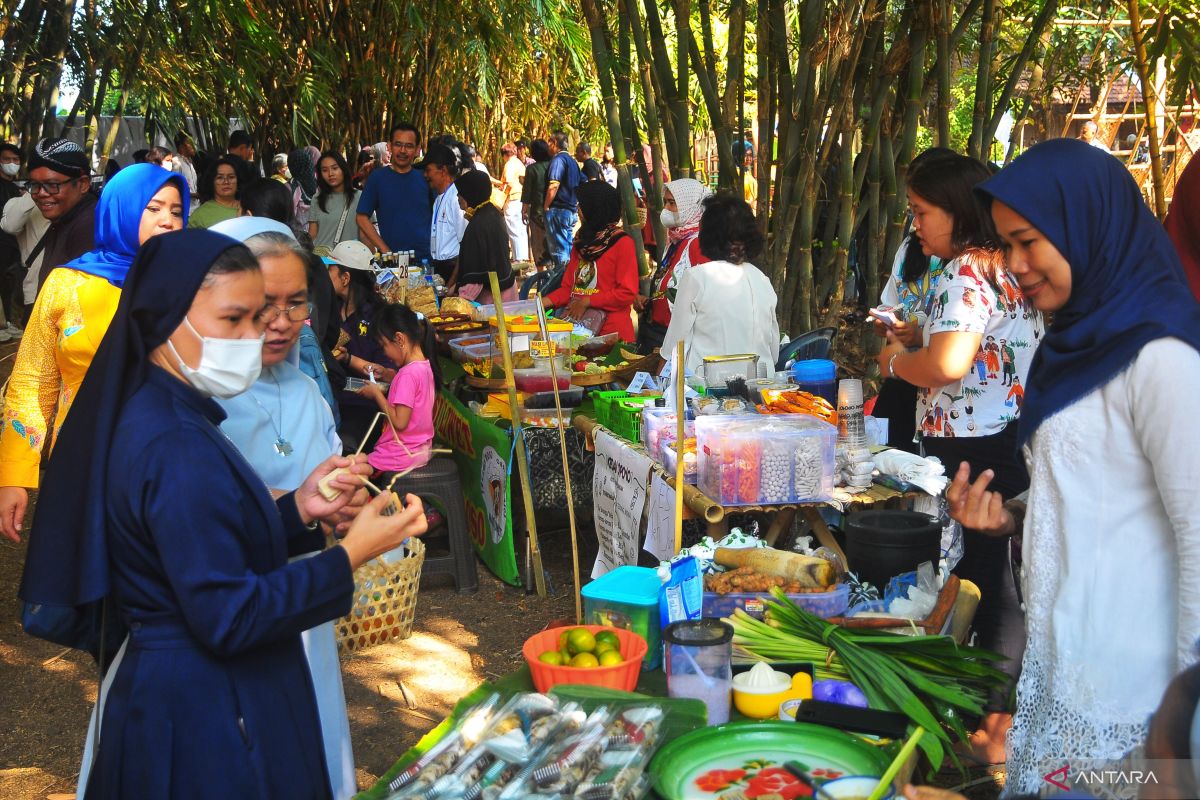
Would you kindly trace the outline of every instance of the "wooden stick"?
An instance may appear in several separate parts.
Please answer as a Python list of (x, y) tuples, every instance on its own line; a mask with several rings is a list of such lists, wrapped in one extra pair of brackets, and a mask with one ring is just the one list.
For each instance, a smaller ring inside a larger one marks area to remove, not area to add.
[(522, 411), (515, 385), (512, 356), (509, 345), (506, 322), (498, 279), (495, 272), (489, 272), (489, 282), (495, 306), (502, 358), (506, 375), (506, 388), (513, 413), (513, 432), (516, 449), (519, 475), (527, 525), (527, 531), (537, 594), (541, 597), (546, 597), (546, 588), (531, 489), (531, 473), (521, 433), (521, 419)]
[(677, 458), (675, 481), (675, 510), (674, 514), (675, 542), (675, 553), (679, 553), (682, 549), (684, 462), (685, 411), (686, 406), (684, 394), (685, 390), (684, 342), (682, 340), (677, 344), (675, 364), (676, 400), (677, 424), (676, 454)]
[(366, 434), (361, 441), (355, 453), (355, 457), (361, 453), (379, 421), (380, 417), (384, 416), (383, 412), (377, 412)]
[[(555, 349), (551, 343), (552, 356), (550, 360), (552, 382), (555, 406), (558, 419), (558, 429), (572, 548), (574, 586), (575, 594), (576, 624), (582, 624), (583, 616), (577, 527), (574, 508), (572, 482), (570, 472), (565, 434), (565, 428), (557, 377)], [(544, 309), (540, 301), (540, 293), (534, 292), (533, 296), (537, 304), (539, 325), (544, 340), (550, 343)]]

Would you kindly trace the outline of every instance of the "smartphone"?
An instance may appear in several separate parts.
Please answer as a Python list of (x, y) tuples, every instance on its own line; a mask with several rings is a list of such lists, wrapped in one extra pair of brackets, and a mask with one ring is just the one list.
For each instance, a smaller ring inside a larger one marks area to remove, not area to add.
[(897, 316), (893, 310), (885, 308), (872, 308), (868, 310), (869, 316), (883, 324), (890, 329), (895, 327), (901, 321)]

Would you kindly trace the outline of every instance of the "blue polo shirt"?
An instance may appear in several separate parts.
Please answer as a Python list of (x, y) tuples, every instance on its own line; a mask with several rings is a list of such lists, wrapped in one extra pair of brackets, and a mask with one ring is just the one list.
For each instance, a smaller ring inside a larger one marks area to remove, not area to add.
[(576, 190), (582, 178), (582, 174), (574, 157), (564, 151), (560, 151), (551, 160), (547, 176), (547, 182), (559, 181), (559, 187), (551, 204), (551, 208), (560, 208), (575, 211), (577, 205)]
[(416, 259), (429, 258), (432, 209), (429, 185), (420, 171), (414, 169), (401, 174), (388, 166), (372, 170), (361, 193), (357, 209), (359, 214), (376, 215), (380, 234), (392, 251), (415, 251)]

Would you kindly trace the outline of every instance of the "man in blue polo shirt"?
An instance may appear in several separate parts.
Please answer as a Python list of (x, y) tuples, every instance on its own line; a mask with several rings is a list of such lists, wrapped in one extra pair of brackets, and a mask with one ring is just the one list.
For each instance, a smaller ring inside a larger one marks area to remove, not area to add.
[(577, 205), (576, 190), (582, 178), (578, 164), (570, 154), (568, 138), (565, 133), (558, 132), (549, 137), (548, 144), (552, 156), (547, 174), (547, 188), (544, 206), (545, 212), (548, 250), (557, 268), (564, 269), (570, 259), (574, 228), (577, 222), (576, 209)]
[[(417, 260), (430, 257), (430, 232), (432, 205), (429, 186), (421, 172), (412, 168), (418, 151), (419, 131), (413, 124), (401, 122), (393, 126), (389, 136), (391, 159), (390, 167), (372, 170), (360, 196), (357, 209), (357, 223), (364, 242), (379, 252), (414, 251)], [(378, 231), (370, 219), (373, 213), (378, 221)]]

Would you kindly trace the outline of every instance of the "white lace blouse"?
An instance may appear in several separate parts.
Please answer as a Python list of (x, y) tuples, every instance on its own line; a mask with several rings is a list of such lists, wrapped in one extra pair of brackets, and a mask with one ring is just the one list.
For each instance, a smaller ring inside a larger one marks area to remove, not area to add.
[(1041, 777), (1067, 763), (1122, 757), (1144, 741), (1149, 719), (1173, 676), (1196, 660), (1200, 623), (1200, 510), (1195, 502), (1200, 489), (1200, 353), (1178, 339), (1159, 339), (1147, 345), (1125, 372), (1041, 424), (1025, 451), (1031, 482), (1023, 542), (1027, 643), (1017, 691), (1017, 711), (1008, 742), (1006, 794), (1053, 790)]

